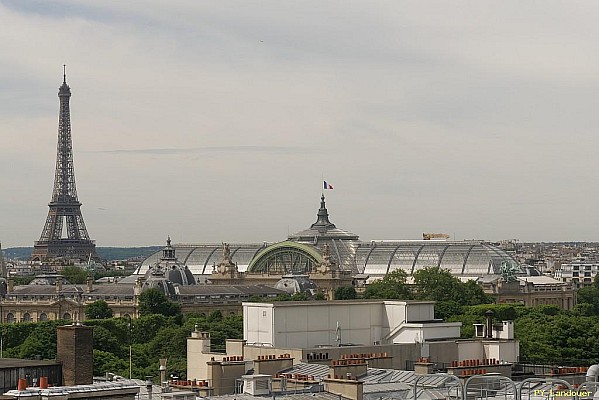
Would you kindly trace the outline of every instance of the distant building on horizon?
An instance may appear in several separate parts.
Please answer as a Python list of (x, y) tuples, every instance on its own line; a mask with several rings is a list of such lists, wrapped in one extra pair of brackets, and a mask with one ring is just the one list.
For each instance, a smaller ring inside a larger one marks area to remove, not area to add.
[[(402, 269), (409, 275), (422, 268), (434, 266), (449, 270), (453, 275), (463, 277), (478, 277), (488, 275), (500, 275), (502, 266), (507, 263), (521, 266), (511, 255), (498, 247), (483, 241), (417, 240), (393, 240), (361, 241), (358, 235), (339, 228), (331, 222), (323, 194), (317, 214), (317, 220), (308, 229), (289, 235), (287, 240), (272, 244), (264, 243), (230, 243), (230, 256), (238, 271), (248, 276), (253, 273), (268, 274), (307, 274), (315, 272), (323, 261), (325, 252), (336, 265), (339, 271), (346, 271), (352, 275), (360, 274), (367, 275), (371, 278), (381, 277), (397, 269)], [(196, 276), (203, 275), (210, 278), (220, 261), (219, 254), (222, 244), (174, 244), (180, 259)], [(156, 252), (142, 262), (136, 273), (143, 274), (161, 257), (160, 252)], [(526, 269), (521, 268), (520, 273), (526, 275)]]
[(24, 322), (36, 322), (50, 320), (66, 320), (81, 321), (85, 319), (85, 307), (98, 300), (106, 301), (116, 317), (128, 317), (137, 318), (139, 314), (139, 296), (146, 290), (153, 288), (159, 290), (171, 300), (180, 304), (184, 313), (192, 312), (205, 315), (218, 310), (225, 315), (240, 314), (242, 309), (241, 302), (253, 299), (266, 299), (285, 294), (285, 291), (265, 285), (216, 285), (196, 284), (195, 279), (187, 267), (178, 260), (169, 239), (162, 251), (162, 256), (143, 277), (135, 275), (110, 283), (95, 284), (92, 278), (88, 278), (86, 284), (70, 284), (61, 275), (49, 274), (39, 276), (28, 285), (15, 286), (13, 278), (8, 278), (6, 286), (0, 285), (0, 310), (1, 322), (9, 323)]
[[(506, 251), (488, 242), (477, 240), (456, 241), (448, 240), (446, 235), (428, 234), (429, 239), (415, 240), (392, 240), (362, 241), (357, 234), (339, 228), (330, 221), (324, 195), (322, 195), (315, 222), (308, 229), (289, 235), (286, 240), (274, 244), (262, 243), (228, 244), (227, 265), (222, 264), (219, 251), (223, 244), (174, 244), (179, 258), (200, 281), (207, 281), (221, 285), (230, 284), (246, 285), (259, 284), (274, 286), (283, 279), (292, 275), (305, 277), (314, 283), (317, 290), (325, 293), (328, 299), (333, 299), (335, 289), (344, 286), (354, 286), (359, 290), (374, 280), (379, 279), (396, 270), (407, 272), (409, 282), (416, 271), (429, 267), (437, 267), (447, 270), (462, 281), (473, 280), (482, 285), (484, 290), (499, 302), (523, 304), (529, 306), (544, 304), (552, 304), (564, 309), (572, 309), (576, 303), (574, 291), (570, 286), (546, 276), (533, 267), (521, 264)], [(145, 274), (161, 255), (155, 253), (144, 260), (136, 271), (137, 276)], [(507, 284), (502, 282), (502, 274), (505, 268), (512, 269), (519, 284)]]
[(599, 270), (599, 262), (595, 261), (594, 262), (586, 261), (563, 263), (555, 272), (555, 278), (565, 283), (571, 283), (577, 288), (587, 287), (593, 285), (594, 280)]

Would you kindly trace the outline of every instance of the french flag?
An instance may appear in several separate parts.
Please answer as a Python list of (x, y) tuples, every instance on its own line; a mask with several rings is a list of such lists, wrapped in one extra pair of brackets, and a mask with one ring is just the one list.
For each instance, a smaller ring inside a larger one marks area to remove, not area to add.
[(330, 190), (334, 189), (333, 186), (325, 181), (324, 182), (324, 187), (325, 191), (327, 189), (332, 189)]

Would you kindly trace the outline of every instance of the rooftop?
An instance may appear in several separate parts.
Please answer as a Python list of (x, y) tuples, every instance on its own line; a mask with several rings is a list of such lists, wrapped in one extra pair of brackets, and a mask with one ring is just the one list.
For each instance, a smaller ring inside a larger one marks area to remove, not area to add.
[(9, 368), (18, 368), (35, 366), (39, 366), (58, 365), (59, 362), (52, 360), (30, 360), (26, 359), (4, 358), (0, 358), (0, 369)]

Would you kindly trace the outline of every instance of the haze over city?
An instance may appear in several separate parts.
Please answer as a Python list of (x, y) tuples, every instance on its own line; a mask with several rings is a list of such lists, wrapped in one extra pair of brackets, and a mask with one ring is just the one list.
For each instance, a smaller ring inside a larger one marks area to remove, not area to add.
[(593, 208), (599, 189), (595, 182), (599, 92), (598, 4), (587, 2), (341, 2), (249, 2), (147, 1), (141, 2), (27, 1), (0, 1), (0, 21), (6, 34), (2, 36), (0, 134), (2, 140), (1, 246), (30, 246), (38, 239), (47, 214), (54, 178), (58, 113), (57, 91), (62, 81), (62, 65), (67, 64), (67, 81), (72, 90), (71, 116), (77, 189), (89, 235), (101, 246), (162, 244), (169, 233), (175, 242), (278, 241), (315, 221), (324, 178), (335, 187), (325, 192), (332, 222), (367, 239), (415, 239), (425, 232), (445, 232), (459, 239), (518, 239), (522, 241), (596, 241), (599, 216)]

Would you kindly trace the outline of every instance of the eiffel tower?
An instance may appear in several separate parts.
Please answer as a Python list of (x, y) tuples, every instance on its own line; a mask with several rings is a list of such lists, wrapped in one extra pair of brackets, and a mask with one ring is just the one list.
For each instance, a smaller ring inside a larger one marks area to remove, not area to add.
[(39, 240), (35, 242), (32, 256), (32, 260), (49, 260), (57, 258), (86, 260), (90, 257), (96, 259), (95, 243), (90, 238), (83, 219), (76, 190), (73, 160), (69, 102), (71, 95), (70, 87), (66, 84), (66, 65), (63, 74), (63, 82), (59, 89), (58, 95), (60, 102), (57, 153), (54, 187), (47, 218)]

